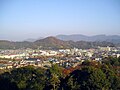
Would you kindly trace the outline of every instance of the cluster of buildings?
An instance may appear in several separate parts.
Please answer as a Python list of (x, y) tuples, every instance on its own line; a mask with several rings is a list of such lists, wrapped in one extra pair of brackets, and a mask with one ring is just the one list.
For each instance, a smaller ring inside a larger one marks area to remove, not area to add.
[(41, 50), (37, 49), (37, 50), (30, 49), (26, 49), (10, 50), (0, 50), (0, 69), (9, 69), (22, 67), (26, 66), (31, 65), (38, 67), (42, 67), (47, 68), (51, 67), (51, 64), (58, 64), (63, 67), (67, 68), (70, 67), (74, 67), (86, 60), (93, 60), (101, 62), (99, 61), (105, 60), (103, 59), (110, 56), (115, 57), (120, 57), (120, 47), (99, 47), (95, 49), (91, 48), (92, 49), (76, 49), (78, 48), (68, 49), (52, 50)]

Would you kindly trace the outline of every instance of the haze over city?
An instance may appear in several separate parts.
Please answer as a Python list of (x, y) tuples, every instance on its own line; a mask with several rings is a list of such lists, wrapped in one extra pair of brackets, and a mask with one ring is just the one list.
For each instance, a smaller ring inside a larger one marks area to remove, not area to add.
[(118, 0), (0, 0), (0, 40), (16, 40), (14, 41), (24, 40), (30, 38), (37, 38), (42, 37), (53, 36), (61, 34), (69, 35), (72, 34), (79, 34), (88, 35), (88, 36), (101, 34), (112, 35), (120, 35), (120, 1)]

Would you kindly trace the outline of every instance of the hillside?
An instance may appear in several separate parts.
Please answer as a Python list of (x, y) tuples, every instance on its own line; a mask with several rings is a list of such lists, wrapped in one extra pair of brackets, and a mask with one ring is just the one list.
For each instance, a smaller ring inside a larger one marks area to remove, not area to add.
[[(88, 41), (75, 41), (77, 42), (73, 41), (65, 41), (58, 39), (54, 37), (46, 37), (48, 38), (41, 39), (34, 42), (29, 42), (25, 41), (21, 42), (14, 42), (2, 40), (0, 40), (0, 49), (16, 49), (25, 48), (29, 48), (36, 49), (34, 48), (47, 49), (59, 49), (70, 48), (74, 48), (74, 47), (82, 49), (95, 48), (98, 46), (116, 46), (116, 44), (111, 43), (112, 42), (100, 41), (102, 42), (98, 41), (100, 42), (96, 41), (92, 42)], [(117, 46), (118, 45), (120, 44), (117, 44)]]
[(37, 48), (37, 47), (34, 43), (25, 41), (23, 42), (13, 42), (4, 40), (0, 40), (0, 49), (13, 49), (26, 48)]
[(109, 36), (105, 35), (101, 35), (89, 36), (78, 34), (75, 34), (71, 35), (57, 35), (56, 38), (67, 41), (69, 40), (76, 41), (93, 41), (91, 42), (97, 41), (101, 41), (99, 42), (105, 41), (117, 44), (120, 43), (120, 36), (118, 35), (107, 35)]
[(52, 49), (65, 48), (70, 48), (70, 44), (66, 41), (60, 40), (54, 37), (48, 37), (40, 40), (38, 40), (34, 42), (37, 46), (40, 46), (44, 49), (48, 49), (46, 48)]

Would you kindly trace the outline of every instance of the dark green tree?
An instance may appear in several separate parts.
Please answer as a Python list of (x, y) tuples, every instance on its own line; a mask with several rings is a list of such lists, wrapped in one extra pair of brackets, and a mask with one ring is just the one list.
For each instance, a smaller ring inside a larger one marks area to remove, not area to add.
[(60, 67), (56, 64), (52, 64), (52, 65), (48, 71), (49, 73), (48, 78), (49, 76), (48, 85), (52, 87), (51, 89), (56, 90), (59, 88), (61, 79), (63, 75), (62, 74), (62, 68)]
[(70, 76), (66, 77), (68, 78), (67, 81), (67, 86), (66, 84), (65, 88), (69, 88), (69, 90), (72, 90), (74, 88), (77, 90), (96, 90), (101, 89), (99, 90), (104, 90), (108, 89), (109, 85), (109, 83), (107, 79), (106, 80), (106, 76), (102, 71), (102, 70), (97, 68), (91, 67), (90, 66), (88, 67), (83, 68), (80, 70), (76, 70), (72, 72)]
[[(47, 80), (45, 79), (47, 79), (45, 74), (45, 70), (40, 68), (37, 69), (31, 66), (27, 66), (27, 67), (18, 68), (13, 70), (9, 73), (3, 73), (5, 74), (1, 75), (1, 79), (5, 79), (7, 83), (7, 80), (13, 84), (13, 83), (17, 85), (16, 86), (19, 88), (17, 89), (24, 90), (43, 90), (45, 88), (46, 82)], [(9, 86), (8, 89), (9, 90)], [(3, 88), (2, 90), (4, 90)]]
[(106, 75), (107, 80), (109, 81), (110, 85), (109, 89), (117, 90), (120, 89), (120, 77), (118, 77), (114, 69), (110, 67), (109, 67), (106, 65), (102, 65), (101, 69)]

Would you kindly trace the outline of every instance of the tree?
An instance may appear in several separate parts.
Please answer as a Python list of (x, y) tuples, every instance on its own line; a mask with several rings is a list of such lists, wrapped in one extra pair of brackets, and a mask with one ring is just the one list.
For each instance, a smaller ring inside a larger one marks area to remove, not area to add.
[(80, 84), (77, 84), (79, 83), (72, 78), (69, 78), (68, 83), (67, 81), (68, 88), (65, 89), (72, 90), (79, 90), (80, 88)]
[[(5, 85), (8, 79), (9, 81), (13, 86), (13, 82), (18, 88), (18, 89), (23, 90), (42, 90), (46, 87), (45, 86), (47, 80), (45, 79), (47, 79), (45, 74), (45, 70), (40, 68), (37, 69), (31, 66), (27, 66), (27, 67), (18, 68), (13, 70), (9, 73), (3, 73), (5, 74), (1, 75), (1, 79), (7, 80), (5, 81), (4, 82)], [(4, 90), (3, 88), (2, 90)], [(9, 87), (8, 88), (9, 90)]]
[(113, 57), (109, 57), (107, 58), (102, 62), (108, 65), (116, 66), (120, 66), (120, 56), (119, 58)]
[(51, 74), (55, 74), (59, 77), (58, 78), (62, 77), (62, 68), (60, 67), (56, 64), (52, 64), (52, 65), (49, 70), (50, 74), (53, 75)]
[(109, 89), (113, 89), (116, 90), (120, 89), (120, 79), (116, 74), (116, 73), (113, 68), (111, 68), (106, 65), (102, 65), (101, 69), (106, 75), (107, 80), (109, 81), (110, 85)]
[(27, 84), (26, 89), (29, 90), (43, 90), (45, 87), (47, 79), (45, 72), (46, 72), (44, 69), (38, 68), (34, 70), (33, 74), (31, 79), (27, 81)]
[(106, 76), (101, 70), (101, 69), (96, 68), (88, 66), (88, 67), (83, 68), (80, 70), (76, 70), (72, 72), (70, 76), (66, 77), (68, 78), (67, 81), (67, 85), (66, 85), (69, 90), (74, 89), (72, 88), (78, 87), (75, 89), (80, 90), (91, 90), (89, 89), (96, 90), (101, 89), (103, 90), (108, 89), (109, 85), (109, 83), (107, 79), (106, 80)]
[(53, 90), (57, 90), (60, 85), (60, 81), (57, 75), (56, 74), (52, 74), (51, 78), (50, 79), (50, 85), (54, 86), (53, 87)]
[(49, 80), (48, 81), (48, 85), (52, 87), (53, 90), (57, 90), (58, 89), (60, 85), (60, 81), (63, 76), (62, 73), (62, 68), (60, 67), (56, 64), (52, 64), (52, 65), (48, 71), (49, 74), (48, 75)]
[(8, 72), (6, 72), (0, 75), (0, 90), (18, 90), (17, 84), (13, 82), (11, 82), (10, 77), (10, 73)]
[(106, 75), (103, 73), (101, 69), (94, 68), (92, 67), (88, 67), (90, 68), (86, 68), (85, 72), (86, 70), (89, 74), (89, 76), (87, 77), (89, 77), (87, 81), (86, 82), (86, 86), (90, 89), (97, 90), (95, 89), (100, 89), (105, 90), (109, 88), (109, 83), (107, 79), (106, 80)]

